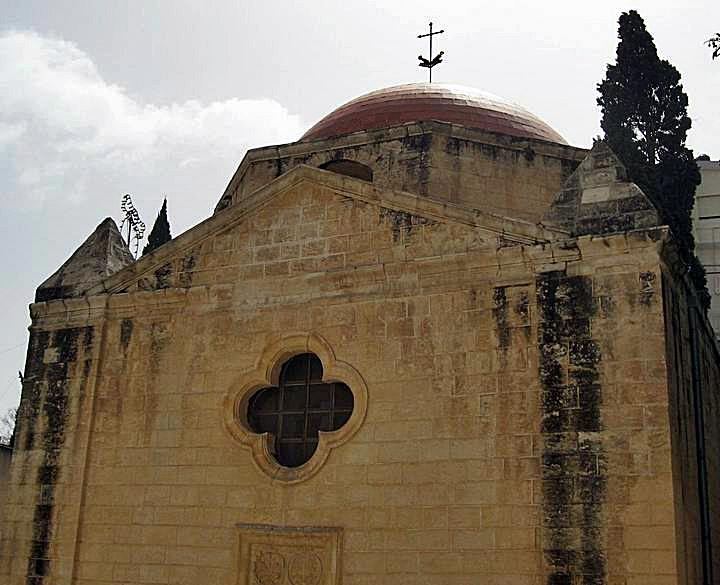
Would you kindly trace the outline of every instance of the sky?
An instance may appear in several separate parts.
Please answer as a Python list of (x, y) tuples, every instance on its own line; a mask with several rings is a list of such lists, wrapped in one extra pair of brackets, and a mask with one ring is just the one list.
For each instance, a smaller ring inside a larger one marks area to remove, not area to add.
[(173, 235), (177, 235), (208, 216), (248, 148), (297, 140), (307, 128), (340, 104), (380, 87), (425, 80), (426, 70), (417, 67), (417, 54), (427, 54), (427, 44), (417, 39), (431, 20), (446, 31), (433, 46), (445, 52), (444, 63), (433, 71), (434, 80), (472, 86), (518, 102), (553, 126), (573, 145), (587, 147), (600, 132), (596, 88), (616, 51), (618, 14), (633, 8), (641, 13), (662, 57), (674, 64), (682, 75), (693, 123), (687, 143), (696, 152), (720, 159), (720, 61), (713, 62), (703, 41), (720, 30), (720, 3), (715, 0), (645, 0), (633, 2), (523, 1), (382, 0), (378, 1), (157, 0), (102, 2), (86, 0), (0, 2), (0, 251), (0, 292), (2, 299), (0, 338), (0, 415), (19, 401), (20, 389), (17, 374), (24, 366), (29, 324), (28, 307), (37, 286), (55, 271), (107, 215), (120, 221), (120, 199), (129, 192), (149, 229), (165, 196)]

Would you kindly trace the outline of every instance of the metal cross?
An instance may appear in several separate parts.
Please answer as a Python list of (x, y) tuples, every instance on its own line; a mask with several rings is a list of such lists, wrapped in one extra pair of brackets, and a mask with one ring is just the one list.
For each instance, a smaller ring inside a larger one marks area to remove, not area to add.
[(429, 37), (429, 59), (425, 59), (422, 55), (417, 56), (420, 61), (419, 66), (429, 68), (429, 82), (432, 83), (432, 68), (442, 62), (442, 57), (445, 51), (441, 51), (437, 56), (433, 57), (432, 46), (434, 36), (445, 32), (444, 29), (439, 31), (433, 32), (433, 23), (429, 22), (429, 33), (418, 35), (419, 38)]

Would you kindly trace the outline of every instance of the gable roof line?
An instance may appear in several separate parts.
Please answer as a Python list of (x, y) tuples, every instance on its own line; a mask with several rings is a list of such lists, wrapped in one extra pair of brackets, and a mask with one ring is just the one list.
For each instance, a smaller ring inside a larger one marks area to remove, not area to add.
[(532, 244), (566, 238), (568, 234), (564, 231), (497, 215), (447, 202), (400, 191), (381, 191), (371, 183), (306, 165), (298, 165), (253, 193), (245, 199), (214, 214), (181, 234), (155, 251), (105, 279), (84, 293), (90, 295), (116, 292), (142, 275), (160, 267), (169, 260), (240, 221), (248, 215), (268, 204), (278, 196), (304, 183), (311, 183), (334, 190), (340, 194), (365, 203), (442, 222), (459, 223), (485, 231), (519, 244)]

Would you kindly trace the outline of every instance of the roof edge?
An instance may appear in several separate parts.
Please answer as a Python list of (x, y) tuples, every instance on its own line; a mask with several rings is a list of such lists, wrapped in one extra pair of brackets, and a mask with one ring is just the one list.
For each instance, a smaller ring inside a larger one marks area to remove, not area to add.
[(532, 144), (536, 154), (564, 160), (574, 160), (579, 162), (585, 158), (590, 149), (531, 138), (523, 138), (440, 121), (427, 121), (407, 123), (380, 129), (365, 130), (339, 136), (309, 141), (298, 141), (276, 145), (270, 145), (247, 150), (224, 190), (215, 207), (215, 212), (222, 210), (221, 204), (230, 198), (252, 163), (302, 155), (312, 152), (332, 151), (337, 149), (396, 140), (411, 136), (415, 136), (433, 133), (472, 142), (524, 152), (528, 145)]
[(170, 259), (241, 220), (247, 215), (260, 208), (275, 197), (304, 182), (310, 182), (333, 189), (342, 194), (357, 200), (394, 210), (407, 212), (432, 219), (465, 224), (497, 235), (505, 241), (520, 244), (531, 244), (547, 242), (569, 237), (563, 230), (466, 207), (445, 201), (400, 191), (383, 191), (368, 182), (305, 165), (297, 165), (284, 174), (257, 190), (241, 202), (220, 211), (183, 233), (161, 247), (99, 283), (84, 292), (88, 296), (118, 292), (141, 275), (161, 267)]

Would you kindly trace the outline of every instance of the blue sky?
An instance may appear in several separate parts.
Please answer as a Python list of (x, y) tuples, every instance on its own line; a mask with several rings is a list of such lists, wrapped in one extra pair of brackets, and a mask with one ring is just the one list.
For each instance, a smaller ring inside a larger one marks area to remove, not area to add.
[(106, 215), (118, 219), (121, 195), (130, 193), (149, 227), (166, 195), (172, 229), (175, 235), (208, 216), (247, 148), (295, 140), (320, 117), (348, 99), (380, 87), (424, 79), (425, 70), (417, 68), (417, 56), (427, 48), (415, 35), (425, 32), (429, 19), (447, 31), (435, 44), (437, 50), (445, 50), (445, 63), (433, 71), (435, 80), (473, 86), (516, 101), (547, 121), (573, 144), (586, 147), (600, 131), (595, 87), (615, 53), (618, 14), (632, 7), (641, 12), (661, 54), (681, 70), (693, 120), (689, 146), (720, 159), (720, 61), (713, 63), (702, 41), (720, 29), (720, 4), (714, 2), (637, 1), (628, 2), (430, 2), (425, 0), (378, 2), (216, 0), (209, 2), (179, 0), (131, 2), (32, 1), (0, 3), (0, 221), (2, 320), (0, 331), (0, 413), (19, 401), (18, 370), (23, 368), (29, 308), (36, 286), (59, 266)]

